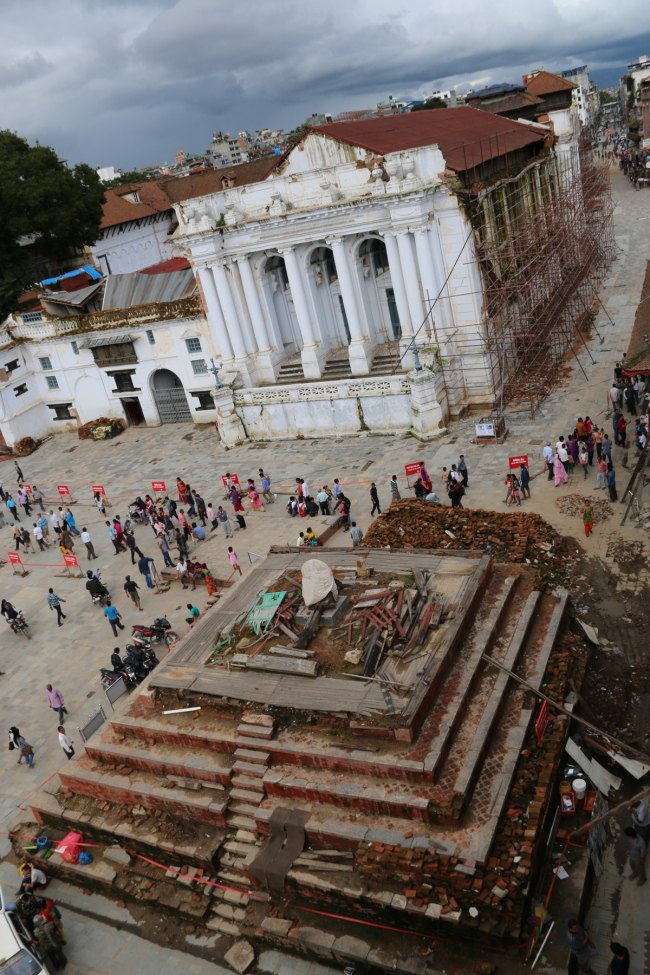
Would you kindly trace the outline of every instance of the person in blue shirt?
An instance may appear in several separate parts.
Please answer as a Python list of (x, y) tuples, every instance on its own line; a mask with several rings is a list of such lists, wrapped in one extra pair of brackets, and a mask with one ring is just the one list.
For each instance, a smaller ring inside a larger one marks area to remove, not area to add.
[(9, 511), (9, 515), (14, 521), (19, 522), (20, 520), (17, 513), (17, 507), (16, 502), (10, 494), (6, 494), (6, 505)]
[(78, 536), (81, 534), (76, 527), (75, 519), (72, 513), (69, 508), (66, 510), (65, 519), (69, 527), (69, 528), (73, 535)]
[(270, 489), (270, 476), (263, 469), (259, 469), (259, 473), (262, 483), (262, 494), (265, 500), (269, 503), (274, 503), (274, 497)]
[(528, 468), (524, 464), (520, 464), (520, 479), (522, 495), (522, 498), (531, 497), (530, 486), (529, 488), (530, 476)]
[(124, 630), (124, 625), (120, 622), (121, 616), (115, 607), (108, 601), (105, 609), (104, 610), (104, 614), (109, 620), (114, 635), (117, 639), (117, 628)]
[(148, 588), (153, 589), (154, 585), (151, 576), (151, 572), (149, 565), (154, 565), (154, 561), (151, 557), (143, 556), (138, 561), (138, 567), (140, 572), (145, 578)]
[(615, 472), (613, 466), (610, 465), (608, 469), (607, 478), (607, 483), (609, 491), (611, 501), (617, 501), (617, 496), (615, 476)]
[(196, 522), (192, 522), (192, 534), (194, 538), (200, 541), (205, 539), (206, 535), (204, 529), (200, 526), (198, 526)]
[(195, 606), (191, 603), (186, 604), (186, 605), (190, 615), (186, 618), (186, 622), (191, 625), (199, 618), (200, 614), (199, 608)]

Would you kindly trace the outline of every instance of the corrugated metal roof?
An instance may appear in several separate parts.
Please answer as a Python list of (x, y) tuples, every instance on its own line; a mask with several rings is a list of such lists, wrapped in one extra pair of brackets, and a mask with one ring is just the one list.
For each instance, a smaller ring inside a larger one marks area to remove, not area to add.
[(128, 334), (124, 335), (114, 335), (97, 338), (88, 339), (82, 343), (82, 348), (95, 348), (105, 346), (124, 344), (133, 342), (133, 337)]
[(467, 94), (464, 98), (467, 102), (485, 97), (489, 97), (493, 95), (502, 94), (508, 94), (523, 90), (524, 85), (506, 83), (492, 85)]
[(545, 134), (525, 124), (470, 107), (458, 107), (423, 111), (371, 119), (315, 126), (305, 133), (318, 132), (345, 143), (363, 148), (381, 155), (437, 144), (443, 153), (448, 167), (460, 173), (486, 161), (532, 144), (544, 142)]
[(124, 309), (143, 304), (167, 302), (189, 296), (195, 288), (195, 282), (192, 270), (187, 269), (163, 274), (144, 274), (139, 272), (124, 274), (109, 275), (106, 282), (102, 309)]
[(64, 292), (51, 294), (45, 293), (41, 295), (41, 300), (57, 304), (81, 306), (93, 295), (98, 291), (102, 284), (101, 280), (87, 287), (71, 292)]

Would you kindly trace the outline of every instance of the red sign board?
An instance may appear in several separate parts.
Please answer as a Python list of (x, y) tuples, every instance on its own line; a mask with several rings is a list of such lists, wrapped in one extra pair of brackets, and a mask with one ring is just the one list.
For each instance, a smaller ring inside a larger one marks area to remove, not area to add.
[(92, 489), (93, 495), (97, 494), (98, 493), (103, 496), (105, 496), (105, 492), (104, 487), (103, 485), (92, 485)]
[(153, 491), (161, 493), (166, 493), (166, 486), (164, 481), (152, 481), (151, 483)]
[(528, 467), (528, 455), (523, 455), (519, 456), (509, 457), (509, 466), (510, 470), (518, 469), (522, 464), (526, 467)]
[(21, 485), (23, 489), (27, 494), (31, 495), (33, 494), (32, 487), (27, 484), (23, 484)]
[[(230, 479), (234, 484), (239, 485), (239, 481), (238, 476), (235, 472), (230, 474)], [(222, 475), (222, 481), (225, 487), (227, 487), (227, 475)]]
[(72, 554), (67, 554), (67, 553), (62, 555), (66, 566), (69, 567), (74, 567), (78, 568), (78, 561), (76, 556)]
[(9, 563), (21, 565), (21, 561), (20, 556), (18, 552), (13, 551), (8, 553)]
[(543, 701), (538, 718), (535, 725), (537, 740), (538, 744), (541, 743), (543, 737), (549, 721), (549, 715), (547, 702)]
[(65, 496), (70, 497), (70, 491), (67, 485), (60, 484), (56, 486), (59, 493), (63, 498)]
[(407, 478), (414, 475), (419, 475), (420, 469), (420, 462), (410, 463), (405, 465), (405, 470)]

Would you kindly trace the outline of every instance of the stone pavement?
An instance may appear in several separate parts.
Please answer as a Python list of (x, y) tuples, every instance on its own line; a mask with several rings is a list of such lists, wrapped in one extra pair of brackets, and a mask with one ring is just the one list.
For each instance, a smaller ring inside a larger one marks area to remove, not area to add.
[[(2, 752), (3, 791), (0, 800), (0, 830), (28, 800), (29, 793), (55, 773), (64, 758), (58, 744), (55, 713), (47, 708), (44, 686), (49, 681), (63, 690), (69, 712), (68, 729), (81, 747), (76, 728), (104, 696), (100, 689), (99, 668), (106, 665), (113, 645), (128, 643), (130, 624), (166, 614), (177, 632), (184, 628), (185, 604), (192, 599), (202, 611), (206, 604), (206, 590), (184, 591), (175, 583), (166, 595), (154, 595), (142, 586), (142, 614), (126, 599), (121, 586), (132, 565), (127, 553), (115, 557), (102, 520), (90, 502), (90, 485), (102, 482), (114, 503), (107, 513), (125, 516), (128, 501), (150, 489), (151, 479), (164, 479), (170, 491), (178, 474), (198, 488), (207, 502), (222, 503), (221, 474), (236, 471), (243, 483), (263, 465), (271, 474), (275, 491), (285, 492), (266, 512), (247, 513), (248, 531), (235, 533), (234, 544), (244, 571), (249, 568), (247, 552), (264, 555), (272, 543), (294, 542), (305, 521), (288, 518), (283, 506), (297, 476), (305, 477), (313, 490), (337, 477), (353, 502), (352, 515), (365, 530), (370, 522), (369, 481), (377, 481), (381, 503), (388, 504), (390, 475), (404, 473), (404, 464), (423, 458), (435, 483), (443, 466), (449, 467), (464, 452), (470, 474), (467, 506), (503, 510), (504, 482), (509, 454), (529, 453), (532, 473), (542, 469), (542, 444), (572, 430), (578, 414), (605, 422), (606, 397), (614, 363), (626, 350), (650, 248), (650, 193), (634, 191), (617, 169), (612, 169), (617, 241), (621, 252), (602, 288), (601, 298), (614, 323), (612, 327), (601, 309), (594, 334), (578, 356), (589, 378), (585, 379), (578, 365), (567, 361), (566, 376), (534, 419), (524, 413), (508, 414), (509, 437), (503, 446), (479, 447), (472, 445), (473, 419), (455, 423), (441, 440), (425, 445), (407, 437), (371, 437), (342, 440), (310, 440), (244, 445), (226, 452), (215, 439), (213, 429), (184, 425), (129, 429), (118, 439), (105, 443), (78, 440), (75, 435), (60, 434), (21, 462), (25, 476), (58, 506), (56, 483), (67, 483), (79, 501), (73, 508), (78, 527), (88, 526), (100, 558), (91, 565), (100, 569), (127, 627), (116, 642), (100, 609), (91, 605), (82, 580), (58, 576), (59, 551), (24, 556), (24, 561), (49, 565), (33, 567), (25, 579), (13, 574), (10, 564), (0, 568), (1, 593), (26, 613), (32, 638), (29, 642), (3, 629), (0, 645), (0, 700), (6, 728), (15, 723), (35, 748), (35, 768), (18, 767), (12, 752)], [(560, 513), (554, 503), (557, 493), (584, 492), (581, 472), (557, 490), (543, 475), (532, 482), (532, 500), (524, 502), (562, 532), (584, 537), (580, 520)], [(597, 526), (585, 546), (604, 559), (612, 537), (639, 538), (639, 530), (619, 527), (622, 506), (615, 506), (615, 516)], [(217, 578), (229, 572), (226, 541), (220, 530), (198, 550)], [(45, 599), (50, 584), (65, 600), (66, 623), (59, 629)], [(150, 529), (138, 525), (135, 536), (142, 550), (162, 563)], [(614, 448), (620, 495), (630, 475), (622, 468), (623, 450)], [(14, 483), (13, 462), (0, 463), (0, 475), (8, 489)], [(10, 549), (10, 529), (0, 529), (0, 553)], [(350, 546), (349, 536), (337, 533), (328, 544)], [(592, 490), (596, 474), (590, 473), (586, 487)], [(403, 475), (399, 485), (408, 493)]]

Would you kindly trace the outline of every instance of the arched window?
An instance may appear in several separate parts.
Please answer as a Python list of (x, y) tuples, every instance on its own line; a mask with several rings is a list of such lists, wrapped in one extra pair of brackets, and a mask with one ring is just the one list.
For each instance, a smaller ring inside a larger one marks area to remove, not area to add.
[(331, 284), (338, 280), (338, 276), (332, 250), (326, 247), (318, 247), (312, 253), (310, 261), (311, 265), (321, 264), (328, 284)]
[(269, 257), (264, 266), (264, 273), (276, 272), (279, 281), (284, 292), (289, 286), (288, 278), (284, 258), (278, 255), (274, 255)]
[(389, 266), (387, 252), (384, 241), (376, 238), (370, 238), (362, 242), (359, 248), (359, 256), (367, 258), (374, 269), (376, 277), (389, 270)]

